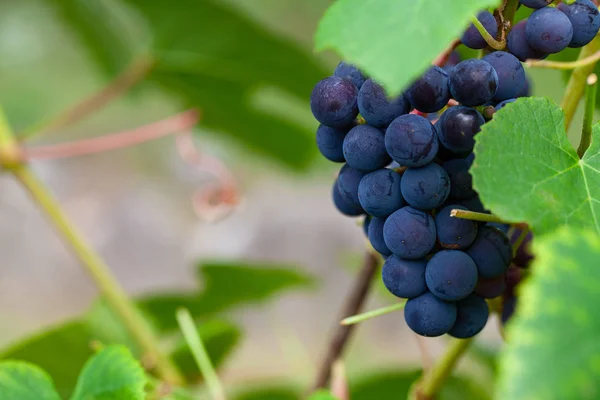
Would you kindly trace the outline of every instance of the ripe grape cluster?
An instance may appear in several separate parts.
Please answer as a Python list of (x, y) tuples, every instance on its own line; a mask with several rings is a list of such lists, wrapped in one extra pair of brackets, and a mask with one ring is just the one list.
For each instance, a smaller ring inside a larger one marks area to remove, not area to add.
[[(451, 215), (453, 209), (487, 213), (473, 188), (469, 170), (474, 161), (474, 137), (494, 112), (521, 97), (529, 95), (530, 86), (521, 61), (532, 58), (540, 59), (568, 47), (581, 47), (593, 39), (600, 28), (600, 18), (597, 7), (589, 0), (549, 7), (547, 0), (521, 0), (521, 5), (535, 9), (529, 18), (518, 23), (508, 32), (507, 51), (492, 51), (474, 25), (469, 25), (460, 41), (467, 47), (486, 50), (483, 58), (461, 60), (456, 52), (451, 53), (443, 65), (430, 67), (402, 93), (394, 97), (388, 96), (384, 88), (353, 65), (341, 61), (332, 75), (317, 83), (311, 95), (311, 111), (320, 124), (317, 133), (317, 145), (323, 156), (334, 162), (344, 163), (332, 188), (333, 203), (342, 214), (354, 217), (364, 215), (364, 230), (373, 248), (385, 258), (382, 273), (384, 285), (394, 296), (407, 299), (404, 313), (407, 324), (415, 332), (424, 336), (439, 336), (447, 333), (458, 338), (473, 337), (485, 327), (489, 313), (486, 299), (503, 298), (503, 323), (509, 319), (516, 303), (515, 289), (532, 257), (520, 247), (514, 260), (512, 246), (520, 232), (514, 232), (508, 237), (508, 226), (461, 219)], [(498, 33), (498, 23), (491, 13), (483, 11), (477, 15), (481, 25), (495, 38)]]

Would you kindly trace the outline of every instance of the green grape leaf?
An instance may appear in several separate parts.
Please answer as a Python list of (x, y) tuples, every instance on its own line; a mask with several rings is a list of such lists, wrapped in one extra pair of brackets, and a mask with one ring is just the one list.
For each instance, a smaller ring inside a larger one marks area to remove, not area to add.
[(58, 393), (65, 397), (71, 394), (80, 371), (88, 358), (93, 354), (90, 347), (90, 343), (94, 338), (87, 325), (84, 321), (76, 320), (71, 320), (60, 325), (52, 327), (30, 337), (24, 339), (3, 350), (0, 354), (0, 359), (16, 359), (26, 361), (37, 365), (52, 375)]
[(583, 400), (600, 398), (600, 342), (597, 335), (600, 330), (598, 306), (600, 299), (600, 269), (597, 264), (600, 257), (600, 237), (595, 231), (563, 226), (559, 231), (538, 237), (533, 243), (535, 258), (532, 267), (532, 275), (520, 285), (517, 309), (506, 329), (507, 344), (500, 356), (499, 365), (500, 372), (496, 398), (516, 400), (533, 399), (555, 400), (574, 399)]
[(468, 25), (470, 18), (482, 9), (499, 5), (500, 0), (471, 0), (449, 1), (425, 0), (381, 0), (377, 1), (351, 0), (337, 0), (326, 12), (319, 24), (315, 37), (316, 50), (335, 49), (346, 61), (354, 63), (379, 82), (392, 94), (397, 94), (428, 67), (435, 58), (450, 45), (455, 38), (459, 37)]
[(124, 68), (136, 51), (137, 43), (143, 42), (140, 33), (135, 32), (134, 24), (129, 24), (123, 16), (123, 12), (117, 6), (116, 0), (43, 0), (47, 5), (52, 8), (62, 23), (73, 31), (96, 63), (100, 67), (108, 74), (116, 74)]
[(0, 400), (61, 400), (61, 398), (55, 390), (51, 379), (48, 374), (38, 367), (29, 363), (20, 361), (2, 361), (0, 364)]
[[(214, 319), (205, 321), (198, 325), (198, 331), (213, 366), (217, 369), (227, 356), (237, 345), (240, 341), (242, 334), (241, 328), (236, 325), (226, 321)], [(189, 346), (185, 340), (181, 337), (171, 354), (174, 361), (187, 379), (192, 381), (201, 378), (197, 365), (190, 351)]]
[(474, 186), (485, 206), (502, 219), (515, 222), (527, 222), (536, 233), (545, 233), (563, 225), (600, 230), (600, 125), (594, 126), (592, 144), (581, 161), (567, 139), (562, 110), (550, 100), (545, 98), (524, 98), (508, 105), (495, 114), (493, 120), (485, 124), (476, 138), (475, 160), (471, 170)]
[(243, 304), (262, 302), (279, 293), (293, 288), (310, 287), (314, 281), (297, 267), (266, 267), (262, 264), (235, 262), (205, 262), (198, 267), (199, 279), (204, 287), (201, 292), (188, 294), (159, 295), (150, 297), (139, 303), (143, 310), (152, 317), (157, 327), (162, 330), (177, 329), (177, 323), (174, 316), (177, 308), (182, 307), (189, 309), (194, 318), (209, 316)]
[(111, 400), (115, 399), (126, 400), (145, 400), (145, 393), (144, 388), (147, 381), (144, 370), (126, 347), (114, 345), (105, 348), (88, 360), (81, 373), (71, 400)]

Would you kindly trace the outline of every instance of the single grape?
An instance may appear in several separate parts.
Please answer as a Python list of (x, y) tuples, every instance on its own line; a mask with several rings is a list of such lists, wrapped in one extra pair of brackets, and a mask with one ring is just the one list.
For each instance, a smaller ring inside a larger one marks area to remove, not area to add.
[[(475, 26), (471, 23), (467, 29), (463, 34), (461, 40), (464, 45), (472, 49), (482, 49), (488, 46), (485, 40), (481, 35)], [(481, 11), (477, 16), (477, 18), (491, 36), (495, 38), (498, 33), (498, 28), (496, 20), (492, 14), (488, 11)]]
[(526, 30), (527, 18), (517, 23), (511, 30), (507, 36), (507, 50), (521, 61), (525, 61), (528, 59), (545, 59), (549, 54), (537, 50), (530, 46), (527, 40)]
[(408, 168), (403, 174), (400, 186), (402, 195), (408, 204), (415, 208), (425, 210), (431, 210), (440, 206), (446, 201), (450, 192), (450, 180), (445, 170), (437, 164), (432, 163), (423, 167), (417, 168)]
[(556, 8), (544, 7), (533, 12), (528, 19), (526, 26), (526, 31), (527, 41), (531, 47), (539, 51), (547, 53), (557, 53), (567, 47), (571, 41), (573, 36), (573, 26), (567, 16)]
[(406, 114), (410, 111), (410, 104), (404, 95), (402, 94), (394, 98), (389, 98), (383, 88), (371, 79), (367, 79), (361, 88), (358, 95), (358, 106), (361, 116), (371, 125), (380, 128), (386, 127), (398, 116)]
[(351, 129), (345, 137), (343, 145), (343, 151), (346, 161), (351, 167), (364, 172), (370, 172), (384, 167), (392, 161), (386, 151), (384, 133), (380, 130), (369, 125), (358, 125)]
[(452, 328), (448, 333), (453, 337), (461, 339), (471, 338), (483, 330), (489, 318), (489, 310), (486, 301), (481, 297), (475, 294), (471, 294), (470, 296), (456, 303), (457, 312), (456, 321)]
[(452, 97), (460, 103), (466, 106), (477, 106), (482, 105), (491, 100), (496, 94), (498, 87), (498, 76), (492, 65), (483, 60), (475, 59), (470, 59), (461, 62), (455, 66), (449, 76), (449, 86)]
[(476, 238), (478, 229), (478, 225), (476, 221), (452, 217), (450, 216), (451, 210), (456, 209), (467, 210), (466, 208), (458, 205), (448, 205), (443, 208), (436, 214), (435, 219), (436, 229), (438, 241), (443, 248), (450, 249), (456, 249), (461, 250), (470, 246)]
[(450, 94), (448, 84), (448, 74), (441, 68), (437, 66), (433, 66), (426, 71), (419, 79), (412, 83), (407, 92), (407, 96), (412, 106), (416, 109), (422, 112), (429, 113), (437, 112), (445, 106), (450, 98)]
[(501, 318), (503, 326), (504, 325), (510, 320), (510, 319), (516, 310), (517, 304), (517, 298), (515, 297), (504, 298)]
[(457, 301), (467, 297), (476, 288), (478, 277), (477, 268), (474, 261), (466, 253), (456, 250), (442, 250), (437, 253), (431, 258), (427, 264), (425, 274), (427, 286), (432, 293), (439, 298), (446, 301)]
[(349, 202), (343, 197), (338, 188), (337, 181), (333, 184), (332, 193), (332, 198), (335, 206), (339, 212), (347, 216), (358, 216), (364, 214), (364, 212), (360, 206), (357, 206)]
[(479, 278), (474, 293), (484, 298), (490, 299), (495, 298), (501, 295), (505, 292), (506, 288), (506, 283), (507, 277), (505, 273), (493, 278)]
[(385, 243), (392, 252), (402, 258), (409, 259), (418, 259), (423, 257), (429, 253), (435, 246), (436, 238), (435, 224), (433, 218), (428, 214), (422, 211), (406, 206), (395, 212), (390, 215), (385, 222), (383, 232)]
[(472, 258), (476, 265), (480, 276), (484, 278), (492, 278), (503, 274), (509, 267), (512, 257), (512, 248), (509, 240), (504, 233), (497, 229), (490, 226), (482, 226), (479, 230), (476, 240), (466, 252)]
[(559, 3), (557, 8), (567, 16), (573, 27), (573, 36), (569, 44), (569, 47), (576, 48), (582, 47), (592, 41), (592, 40), (598, 33), (600, 29), (600, 14), (596, 5), (590, 0), (578, 0), (571, 4)]
[(334, 76), (336, 77), (349, 79), (359, 90), (367, 79), (364, 75), (356, 66), (345, 62), (341, 61), (337, 66), (334, 72)]
[(385, 243), (383, 236), (383, 229), (386, 218), (372, 217), (371, 221), (368, 228), (368, 238), (371, 244), (375, 250), (385, 257), (391, 255), (392, 253)]
[(455, 304), (446, 302), (438, 298), (428, 291), (420, 296), (408, 300), (405, 306), (404, 311), (405, 320), (410, 329), (422, 336), (433, 337), (440, 336), (450, 331), (456, 320), (457, 313)]
[(472, 186), (472, 177), (469, 172), (470, 164), (469, 160), (461, 158), (454, 158), (443, 163), (442, 166), (447, 173), (449, 177), (451, 185), (450, 186), (450, 191), (449, 198), (458, 200), (470, 198), (476, 194)]
[(509, 99), (502, 101), (499, 103), (494, 107), (496, 111), (498, 111), (502, 108), (503, 108), (508, 104), (516, 101), (516, 98), (513, 98)]
[(330, 161), (337, 162), (343, 162), (345, 161), (343, 153), (343, 141), (348, 131), (344, 129), (338, 129), (329, 127), (322, 124), (317, 128), (316, 138), (317, 146), (321, 154)]
[(394, 295), (401, 298), (414, 298), (426, 292), (427, 288), (425, 281), (425, 268), (427, 263), (424, 259), (418, 260), (406, 260), (392, 254), (385, 262), (382, 269), (382, 274), (383, 282), (387, 289)]
[(341, 169), (338, 175), (337, 184), (339, 192), (346, 202), (354, 205), (362, 209), (358, 195), (358, 190), (359, 184), (364, 175), (365, 174), (351, 167), (346, 163)]
[(336, 77), (327, 77), (316, 84), (311, 94), (310, 101), (311, 110), (315, 118), (321, 123), (330, 127), (343, 129), (351, 126), (358, 114), (358, 107), (357, 103), (358, 91), (356, 87), (350, 80)]
[(520, 61), (513, 55), (507, 52), (501, 51), (497, 51), (484, 56), (483, 60), (491, 64), (498, 76), (498, 86), (497, 91), (492, 100), (496, 102), (502, 101), (516, 97), (525, 83), (525, 71)]
[(371, 223), (372, 217), (368, 215), (365, 215), (362, 226), (364, 235), (368, 238), (368, 231), (370, 223)]
[(358, 187), (358, 197), (361, 205), (366, 212), (371, 215), (377, 217), (386, 217), (403, 206), (404, 202), (401, 192), (401, 176), (393, 170), (383, 168), (367, 174), (362, 178)]
[(471, 152), (474, 146), (474, 136), (479, 132), (481, 127), (485, 122), (483, 116), (476, 110), (472, 108), (461, 106), (456, 106), (450, 108), (444, 112), (438, 121), (435, 126), (439, 141), (446, 148), (452, 152), (459, 155), (465, 155)]
[(553, 0), (521, 0), (520, 3), (528, 8), (537, 9), (545, 7), (552, 3)]
[(425, 118), (421, 116), (412, 114), (397, 117), (388, 127), (385, 134), (385, 146), (388, 153), (394, 161), (398, 162), (402, 166), (416, 167), (423, 166), (430, 163), (435, 157), (438, 150), (438, 140), (435, 129), (431, 123)]

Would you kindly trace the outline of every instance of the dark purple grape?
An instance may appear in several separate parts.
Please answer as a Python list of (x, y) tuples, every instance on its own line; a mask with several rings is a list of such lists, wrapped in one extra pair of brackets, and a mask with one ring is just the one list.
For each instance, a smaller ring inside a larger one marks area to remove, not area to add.
[(549, 54), (537, 50), (530, 46), (527, 40), (526, 29), (527, 19), (526, 19), (519, 22), (512, 28), (507, 37), (507, 50), (521, 61), (525, 61), (528, 59), (545, 59)]
[(479, 132), (481, 127), (485, 122), (483, 116), (475, 109), (463, 106), (456, 106), (450, 108), (444, 112), (438, 121), (435, 126), (439, 141), (445, 148), (454, 153), (460, 155), (465, 155), (471, 152), (474, 146), (474, 136)]
[(382, 269), (382, 276), (384, 284), (389, 291), (396, 296), (402, 298), (413, 298), (419, 296), (427, 291), (427, 287), (425, 281), (425, 268), (427, 263), (424, 259), (416, 260), (406, 260), (394, 255), (386, 259)]
[(486, 301), (481, 297), (475, 294), (471, 294), (470, 296), (456, 303), (457, 311), (456, 323), (448, 333), (455, 338), (463, 339), (470, 338), (482, 331), (488, 321), (489, 311)]
[(381, 218), (373, 217), (369, 225), (368, 236), (370, 242), (374, 249), (384, 256), (388, 256), (392, 254), (390, 250), (385, 243), (383, 236), (383, 229), (386, 218)]
[(367, 174), (361, 180), (358, 189), (358, 198), (363, 209), (369, 214), (376, 217), (386, 217), (403, 206), (404, 202), (401, 192), (401, 176), (393, 170), (384, 168)]
[(462, 62), (455, 66), (449, 76), (449, 86), (452, 97), (460, 103), (466, 106), (477, 106), (482, 105), (491, 100), (496, 94), (498, 87), (498, 76), (492, 65), (485, 61), (477, 59), (469, 59)]
[(401, 182), (401, 191), (404, 198), (409, 205), (415, 208), (425, 210), (431, 210), (436, 208), (443, 204), (448, 197), (450, 190), (450, 180), (445, 170), (437, 164), (432, 163), (423, 167), (417, 168), (409, 168), (404, 172)]
[(466, 210), (466, 208), (458, 205), (450, 205), (443, 208), (436, 214), (435, 219), (436, 229), (438, 241), (443, 248), (461, 250), (470, 246), (476, 238), (478, 230), (478, 222), (465, 219), (451, 217), (450, 214), (453, 209), (459, 209)]
[(539, 51), (547, 53), (557, 53), (566, 48), (572, 40), (573, 34), (573, 26), (567, 16), (556, 8), (544, 7), (533, 12), (528, 19), (526, 26), (526, 31), (527, 41), (531, 47)]
[(596, 5), (591, 0), (578, 0), (571, 4), (559, 3), (557, 8), (567, 16), (573, 27), (573, 36), (569, 44), (569, 47), (576, 48), (583, 47), (594, 39), (600, 30), (600, 14)]
[(419, 79), (412, 83), (407, 92), (407, 96), (412, 106), (416, 109), (422, 112), (429, 113), (437, 112), (445, 106), (450, 98), (450, 94), (448, 84), (448, 74), (441, 68), (437, 66), (433, 66), (426, 71)]
[(358, 114), (358, 107), (357, 103), (358, 91), (356, 87), (350, 80), (336, 77), (329, 77), (322, 80), (315, 85), (311, 94), (310, 101), (311, 110), (315, 118), (321, 123), (330, 127), (343, 129), (351, 126)]
[(412, 114), (397, 117), (388, 127), (385, 134), (385, 146), (388, 153), (394, 161), (398, 162), (402, 166), (416, 167), (423, 166), (430, 163), (435, 157), (438, 151), (438, 140), (435, 129), (431, 123), (425, 118), (421, 116)]
[(337, 66), (334, 72), (334, 76), (336, 77), (349, 79), (359, 90), (363, 84), (367, 79), (361, 71), (354, 65), (341, 61)]
[(348, 130), (332, 128), (322, 124), (317, 128), (316, 138), (317, 146), (321, 154), (330, 161), (337, 162), (343, 162), (345, 161), (343, 153), (343, 142)]
[[(461, 40), (464, 45), (472, 49), (482, 49), (487, 47), (487, 43), (473, 24), (470, 24), (466, 31), (463, 34)], [(498, 33), (498, 28), (496, 20), (492, 14), (488, 11), (480, 11), (476, 18), (481, 22), (483, 26), (490, 35), (495, 38)]]
[(332, 198), (335, 206), (339, 212), (347, 216), (358, 216), (364, 214), (364, 212), (360, 206), (357, 206), (347, 201), (340, 193), (338, 188), (337, 181), (333, 184), (332, 193)]
[(449, 303), (439, 299), (430, 292), (427, 292), (417, 297), (407, 301), (404, 311), (405, 320), (410, 329), (422, 336), (433, 337), (440, 336), (450, 331), (456, 320), (456, 305), (453, 303)]
[(402, 258), (409, 259), (420, 259), (429, 253), (435, 247), (436, 237), (435, 224), (433, 219), (429, 214), (411, 207), (407, 206), (391, 214), (385, 222), (383, 231), (385, 243), (392, 252)]
[(398, 116), (406, 114), (410, 111), (410, 104), (403, 94), (393, 98), (388, 97), (384, 89), (370, 78), (363, 85), (358, 94), (358, 106), (361, 116), (372, 126), (380, 128), (385, 128)]
[(498, 76), (498, 88), (496, 93), (493, 98), (493, 101), (498, 102), (513, 98), (517, 96), (524, 85), (526, 80), (525, 75), (525, 71), (519, 60), (513, 55), (507, 52), (501, 51), (497, 51), (484, 56), (483, 60), (491, 64)]
[(389, 164), (392, 161), (386, 151), (384, 133), (380, 130), (369, 125), (358, 125), (351, 129), (345, 137), (343, 145), (343, 151), (347, 164), (360, 171), (369, 172), (382, 168)]
[(458, 250), (442, 250), (435, 254), (428, 262), (426, 268), (425, 275), (427, 286), (431, 292), (437, 297), (446, 301), (457, 301), (465, 298), (471, 294), (477, 285), (478, 275), (477, 268), (470, 256), (463, 252)]
[(535, 9), (539, 9), (547, 6), (553, 2), (553, 0), (521, 0), (520, 3), (529, 8)]
[(362, 209), (358, 195), (358, 187), (361, 180), (364, 175), (365, 174), (351, 167), (346, 163), (341, 169), (338, 175), (337, 182), (339, 193), (346, 202)]
[(476, 265), (478, 270), (479, 276), (485, 278), (492, 278), (503, 274), (509, 267), (512, 257), (512, 248), (509, 240), (504, 233), (497, 229), (489, 226), (482, 226), (479, 230), (476, 240), (466, 252), (472, 258)]

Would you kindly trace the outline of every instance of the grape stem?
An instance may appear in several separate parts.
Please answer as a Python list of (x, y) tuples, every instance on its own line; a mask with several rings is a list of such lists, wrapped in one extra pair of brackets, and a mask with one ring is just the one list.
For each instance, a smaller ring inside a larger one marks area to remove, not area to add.
[(508, 222), (503, 220), (498, 217), (491, 214), (475, 212), (466, 210), (458, 209), (451, 209), (450, 216), (452, 217), (471, 220), (485, 222), (491, 222), (504, 224), (511, 225), (518, 227), (525, 227), (528, 225), (521, 223), (514, 223)]
[(528, 228), (524, 228), (526, 229), (523, 229), (518, 237), (515, 241), (513, 245), (513, 259), (516, 255), (518, 250), (521, 246), (525, 240), (530, 231), (530, 229)]
[(496, 50), (502, 50), (506, 48), (506, 44), (505, 40), (499, 41), (492, 37), (479, 20), (475, 16), (470, 19), (472, 23), (490, 47)]
[(225, 391), (211, 361), (197, 329), (191, 314), (188, 309), (181, 308), (176, 311), (176, 317), (181, 331), (190, 349), (196, 363), (205, 381), (213, 400), (226, 400)]
[(597, 86), (598, 78), (596, 74), (590, 74), (586, 81), (587, 86), (586, 88), (585, 111), (580, 144), (577, 151), (580, 158), (582, 158), (589, 147), (592, 139), (592, 127), (596, 102)]
[(527, 67), (540, 68), (546, 68), (564, 70), (569, 70), (587, 66), (595, 63), (600, 60), (600, 51), (598, 51), (584, 58), (581, 58), (575, 61), (565, 62), (546, 60), (541, 60), (529, 59), (524, 62)]
[[(379, 256), (375, 254), (371, 249), (365, 252), (362, 266), (356, 279), (354, 285), (346, 299), (342, 308), (342, 318), (354, 315), (358, 313), (364, 303), (370, 288), (379, 266)], [(308, 393), (311, 393), (318, 389), (325, 388), (330, 378), (333, 364), (340, 358), (345, 348), (355, 325), (342, 325), (336, 323), (337, 327), (330, 339), (327, 349), (319, 366), (313, 383)]]
[[(573, 119), (579, 102), (583, 95), (585, 89), (587, 77), (593, 72), (596, 63), (591, 63), (575, 68), (572, 72), (561, 103), (565, 118), (565, 129), (568, 130)], [(578, 60), (582, 60), (600, 51), (600, 37), (597, 36), (592, 42), (582, 48)]]
[(472, 342), (473, 338), (467, 339), (454, 339), (446, 352), (442, 357), (415, 385), (411, 394), (411, 399), (415, 399), (424, 400), (433, 399), (453, 370), (460, 357), (464, 354)]
[(367, 320), (373, 318), (393, 312), (404, 308), (406, 302), (400, 302), (400, 303), (380, 308), (363, 313), (351, 316), (344, 319), (339, 323), (344, 326), (356, 324)]

